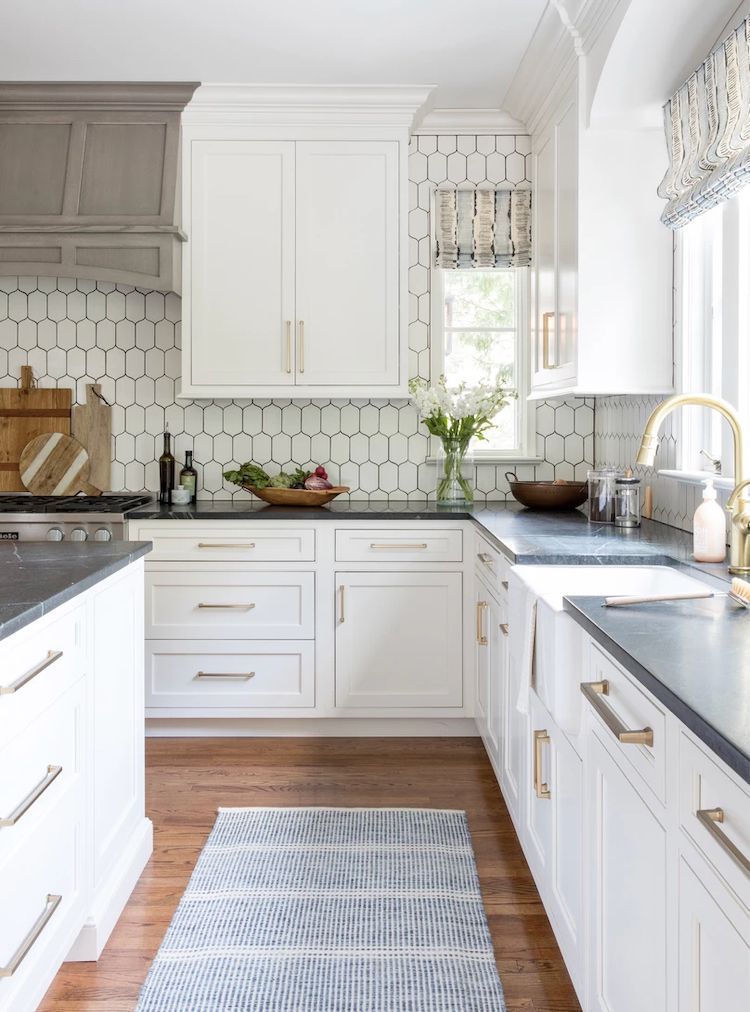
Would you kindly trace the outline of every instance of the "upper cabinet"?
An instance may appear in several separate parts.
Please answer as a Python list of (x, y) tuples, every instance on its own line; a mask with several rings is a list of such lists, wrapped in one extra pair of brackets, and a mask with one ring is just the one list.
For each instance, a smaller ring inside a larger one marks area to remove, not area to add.
[(301, 89), (293, 105), (287, 89), (228, 89), (200, 88), (183, 125), (183, 224), (188, 236), (183, 261), (182, 398), (325, 397), (403, 396), (407, 392), (406, 161), (410, 121), (425, 95), (402, 89), (375, 89), (380, 101), (378, 108), (366, 104), (373, 89), (349, 89), (332, 97), (336, 89)]

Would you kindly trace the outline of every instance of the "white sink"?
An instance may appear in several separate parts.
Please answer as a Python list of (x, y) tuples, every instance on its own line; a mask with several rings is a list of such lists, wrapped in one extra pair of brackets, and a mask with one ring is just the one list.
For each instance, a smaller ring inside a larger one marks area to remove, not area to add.
[[(582, 709), (581, 681), (585, 680), (583, 649), (584, 632), (571, 616), (563, 611), (563, 598), (567, 596), (606, 596), (681, 593), (707, 589), (705, 583), (674, 569), (663, 566), (516, 566), (511, 569), (510, 596), (510, 629), (523, 629), (525, 603), (530, 592), (537, 600), (537, 611), (534, 686), (538, 695), (563, 730), (574, 735), (579, 732)], [(511, 637), (512, 664), (521, 664), (521, 655), (516, 646), (523, 638)], [(634, 620), (642, 623), (644, 612), (641, 607)]]

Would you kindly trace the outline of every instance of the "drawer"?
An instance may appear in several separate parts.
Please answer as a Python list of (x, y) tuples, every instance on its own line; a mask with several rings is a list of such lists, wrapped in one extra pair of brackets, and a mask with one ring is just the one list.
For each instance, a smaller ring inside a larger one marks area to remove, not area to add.
[(0, 978), (0, 1009), (30, 1009), (36, 1007), (55, 971), (65, 957), (84, 920), (83, 872), (82, 849), (84, 837), (82, 821), (83, 803), (83, 781), (79, 779), (62, 792), (47, 817), (0, 865), (0, 967), (10, 975)]
[(252, 649), (246, 641), (189, 641), (147, 641), (146, 648), (146, 705), (150, 708), (185, 708), (210, 711), (221, 709), (234, 710), (229, 716), (239, 716), (242, 708), (253, 709), (310, 707), (314, 705), (314, 643), (299, 641), (270, 641)]
[(80, 607), (66, 610), (61, 616), (49, 619), (43, 618), (0, 643), (0, 742), (6, 742), (17, 734), (85, 673), (85, 646), (84, 641), (85, 607)]
[(84, 712), (84, 682), (80, 680), (28, 725), (23, 734), (15, 736), (0, 752), (0, 864), (23, 837), (36, 831), (71, 782), (77, 779), (81, 771), (82, 739)]
[(498, 551), (480, 537), (475, 535), (474, 542), (475, 573), (498, 595), (506, 593), (508, 589), (508, 576), (510, 568), (510, 562)]
[(462, 562), (462, 531), (458, 529), (413, 528), (401, 529), (388, 528), (364, 530), (341, 529), (336, 531), (336, 560), (340, 562)]
[(315, 588), (315, 573), (275, 572), (256, 572), (166, 571), (151, 567), (146, 575), (146, 638), (189, 639), (223, 638), (238, 639), (310, 639), (314, 638)]
[(290, 528), (285, 524), (281, 527), (272, 527), (267, 524), (252, 526), (238, 525), (231, 521), (208, 525), (204, 524), (194, 525), (189, 522), (175, 521), (173, 526), (167, 521), (150, 526), (138, 524), (137, 535), (140, 540), (147, 540), (153, 542), (153, 550), (149, 556), (149, 563), (164, 561), (235, 562), (258, 562), (315, 561), (315, 532), (311, 529)]
[[(666, 802), (667, 719), (665, 710), (648, 694), (635, 683), (611, 658), (590, 641), (588, 672), (588, 691), (584, 694), (589, 708), (606, 727), (604, 738), (613, 753), (623, 756), (640, 775), (659, 800)], [(640, 731), (651, 737), (651, 744), (639, 741)], [(595, 690), (606, 688), (605, 692)]]
[(709, 753), (695, 743), (683, 730), (680, 735), (679, 754), (679, 810), (681, 827), (716, 870), (734, 890), (746, 907), (750, 910), (750, 789), (733, 776)]

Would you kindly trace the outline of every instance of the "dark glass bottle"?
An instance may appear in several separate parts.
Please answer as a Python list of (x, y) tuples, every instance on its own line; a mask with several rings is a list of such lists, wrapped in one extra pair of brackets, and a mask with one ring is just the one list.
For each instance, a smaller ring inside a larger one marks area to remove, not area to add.
[(171, 505), (172, 499), (172, 491), (174, 487), (175, 471), (175, 459), (172, 453), (171, 446), (171, 435), (167, 427), (163, 435), (163, 452), (159, 459), (160, 492), (159, 497), (159, 502)]
[(185, 464), (180, 473), (179, 478), (179, 484), (190, 491), (191, 495), (191, 502), (195, 502), (197, 493), (197, 473), (193, 465), (193, 451), (186, 451), (185, 460)]

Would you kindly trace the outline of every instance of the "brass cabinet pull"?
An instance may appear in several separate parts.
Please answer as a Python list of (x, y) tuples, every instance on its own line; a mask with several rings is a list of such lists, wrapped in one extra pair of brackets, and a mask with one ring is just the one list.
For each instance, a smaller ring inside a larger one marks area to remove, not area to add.
[(479, 645), (486, 645), (488, 641), (486, 636), (483, 633), (483, 612), (487, 609), (488, 605), (486, 601), (477, 601), (476, 622), (476, 640)]
[(700, 822), (717, 842), (730, 856), (746, 874), (750, 876), (750, 860), (718, 826), (724, 822), (724, 810), (720, 808), (697, 810), (696, 816)]
[(550, 326), (550, 322), (555, 316), (555, 312), (544, 312), (542, 316), (543, 343), (542, 362), (542, 368), (545, 370), (558, 368), (557, 363), (550, 362), (550, 337), (549, 332)]
[(536, 730), (533, 732), (534, 740), (534, 768), (533, 772), (535, 793), (537, 798), (542, 800), (551, 798), (551, 792), (548, 784), (542, 781), (542, 746), (546, 743), (550, 743), (551, 739), (546, 729), (544, 730)]
[(196, 606), (200, 609), (240, 610), (247, 611), (255, 608), (255, 603), (250, 603), (245, 604), (239, 603), (234, 604), (210, 603), (200, 603)]
[(61, 766), (48, 765), (46, 773), (44, 777), (17, 806), (6, 818), (0, 818), (0, 827), (9, 827), (15, 825), (22, 817), (46, 791), (63, 770)]
[(195, 680), (207, 679), (241, 680), (246, 681), (255, 676), (255, 672), (236, 673), (230, 672), (209, 672), (199, 671), (195, 676)]
[(20, 689), (50, 666), (60, 659), (63, 655), (63, 651), (49, 651), (46, 658), (30, 669), (9, 685), (5, 686), (0, 686), (0, 695), (12, 694)]
[(299, 372), (302, 374), (305, 370), (305, 344), (304, 321), (300, 319), (299, 324)]
[(509, 586), (509, 582), (507, 580), (503, 580), (502, 582), (501, 580), (501, 585), (504, 590), (508, 590)]
[(628, 729), (619, 719), (610, 707), (606, 705), (601, 697), (609, 695), (609, 681), (604, 681), (580, 684), (581, 691), (618, 741), (625, 744), (638, 744), (653, 747), (654, 739), (653, 731), (649, 726), (641, 729)]
[(62, 896), (49, 894), (46, 898), (46, 905), (44, 911), (35, 922), (6, 966), (0, 967), (0, 978), (7, 978), (12, 977), (27, 955), (51, 918), (62, 900)]
[(403, 550), (424, 550), (428, 548), (428, 543), (415, 543), (411, 544), (407, 543), (394, 544), (378, 543), (370, 543), (369, 547), (372, 550), (382, 550), (386, 551)]
[(287, 319), (286, 324), (286, 370), (287, 374), (291, 374), (292, 370), (292, 337), (291, 335), (292, 321)]
[(492, 556), (487, 553), (481, 552), (476, 555), (482, 563), (488, 568), (493, 569), (494, 567)]
[(205, 549), (220, 549), (224, 550), (229, 549), (254, 549), (257, 545), (254, 543), (202, 543), (198, 542), (198, 548)]
[(345, 597), (345, 585), (340, 585), (338, 589), (339, 599), (339, 623), (343, 623), (345, 619), (344, 603)]
[(503, 635), (507, 637), (509, 634), (509, 624), (507, 623), (501, 623), (499, 627)]

